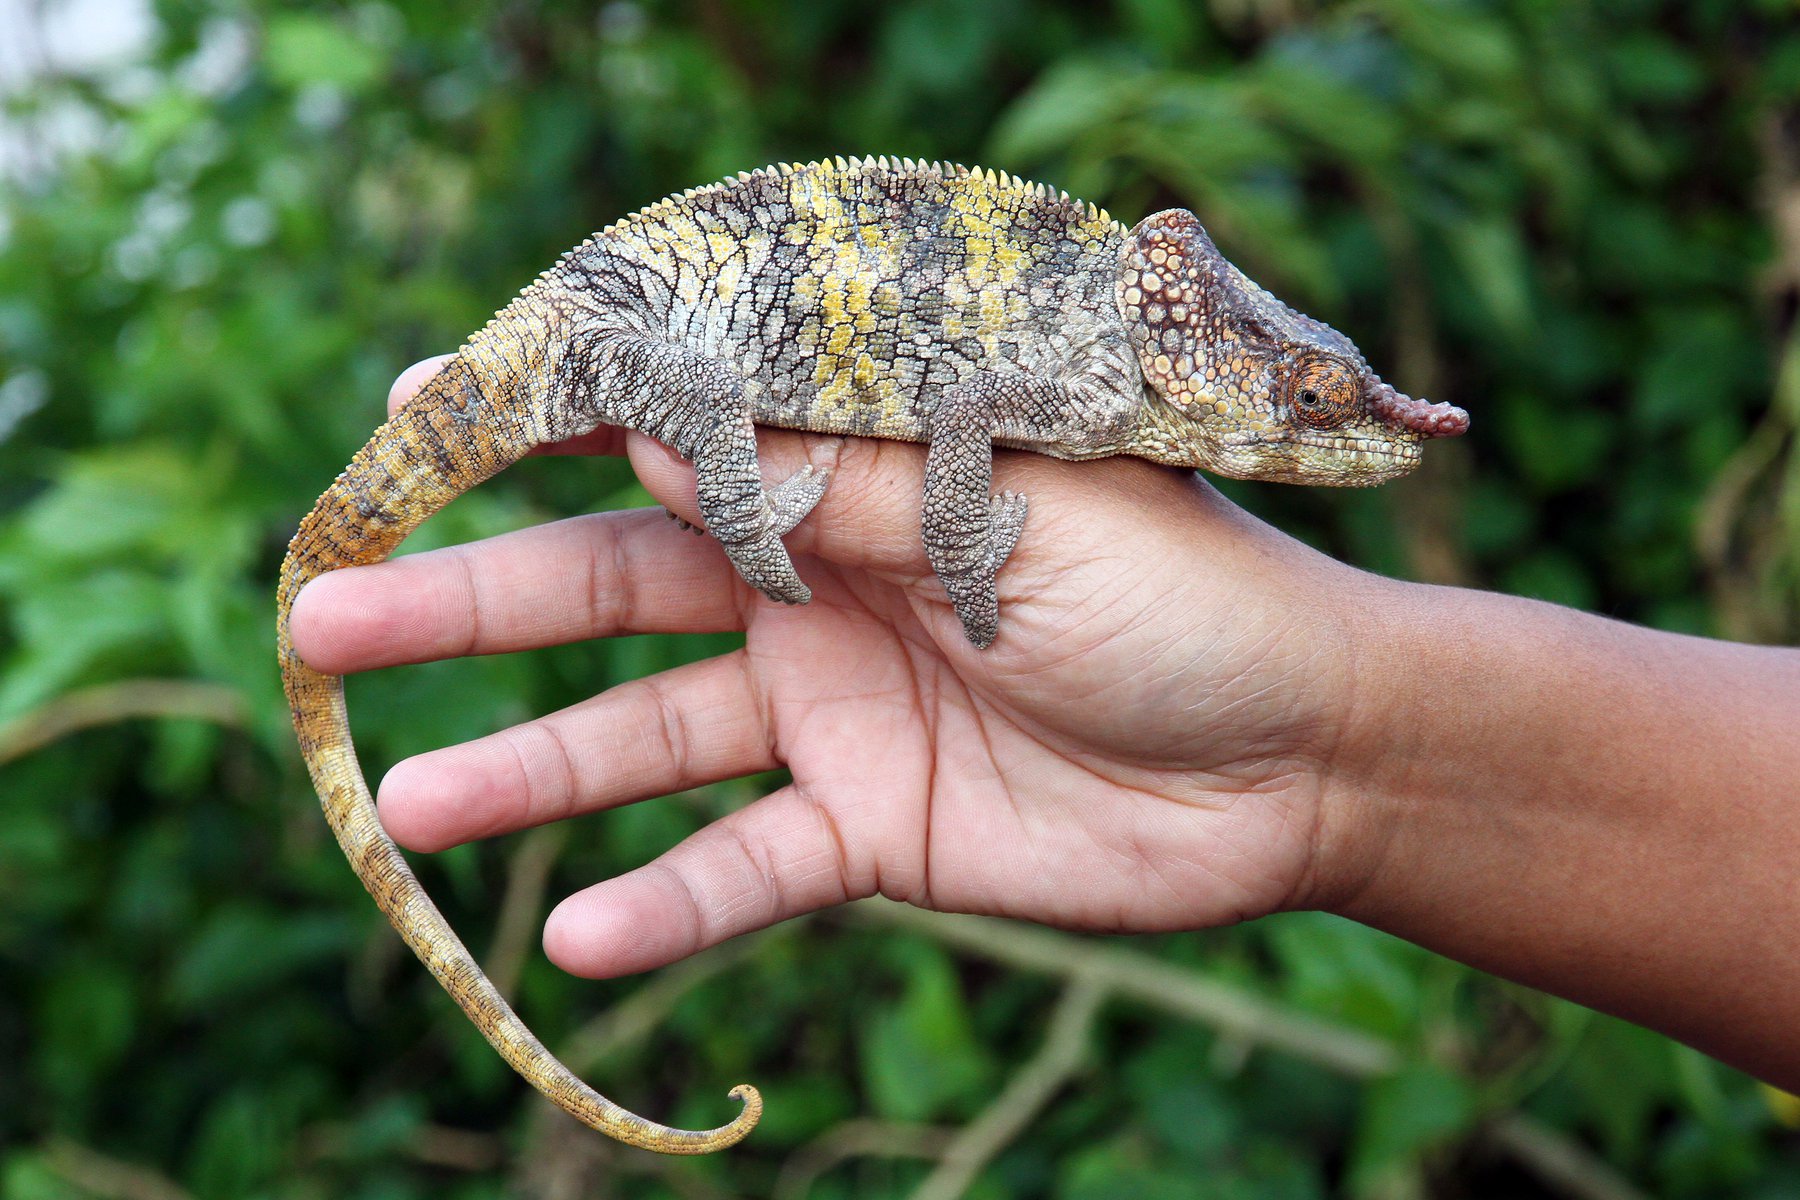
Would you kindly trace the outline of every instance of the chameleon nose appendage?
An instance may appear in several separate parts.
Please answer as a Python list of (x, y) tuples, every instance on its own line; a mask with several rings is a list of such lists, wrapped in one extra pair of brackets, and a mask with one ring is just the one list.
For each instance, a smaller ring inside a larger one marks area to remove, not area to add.
[(1368, 389), (1370, 411), (1380, 419), (1428, 438), (1458, 436), (1466, 432), (1469, 426), (1469, 415), (1465, 410), (1447, 403), (1433, 403), (1409, 397), (1377, 378)]

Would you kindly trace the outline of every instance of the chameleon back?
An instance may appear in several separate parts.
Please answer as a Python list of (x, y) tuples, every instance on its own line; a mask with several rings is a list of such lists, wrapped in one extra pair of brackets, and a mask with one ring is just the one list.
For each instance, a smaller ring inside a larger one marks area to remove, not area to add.
[(952, 384), (1003, 365), (1051, 374), (1083, 356), (1101, 353), (1129, 386), (1136, 366), (1112, 293), (1125, 228), (1091, 205), (994, 171), (883, 159), (839, 161), (758, 171), (660, 203), (616, 224), (570, 255), (564, 266), (610, 313), (597, 318), (610, 323), (627, 310), (631, 332), (655, 334), (737, 367), (751, 383), (751, 410), (758, 424), (919, 441), (936, 396)]

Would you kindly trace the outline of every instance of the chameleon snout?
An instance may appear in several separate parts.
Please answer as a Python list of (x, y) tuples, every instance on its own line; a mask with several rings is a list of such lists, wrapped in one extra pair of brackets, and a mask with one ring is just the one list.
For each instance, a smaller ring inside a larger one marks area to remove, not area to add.
[(1465, 410), (1447, 403), (1416, 400), (1398, 391), (1377, 377), (1371, 377), (1366, 389), (1369, 410), (1380, 419), (1399, 429), (1406, 430), (1424, 438), (1459, 436), (1468, 430), (1470, 416)]

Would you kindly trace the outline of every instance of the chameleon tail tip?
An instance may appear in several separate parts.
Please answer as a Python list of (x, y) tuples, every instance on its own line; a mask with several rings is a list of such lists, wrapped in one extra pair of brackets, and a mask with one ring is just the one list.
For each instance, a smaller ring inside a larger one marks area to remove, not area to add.
[(729, 1097), (741, 1102), (742, 1109), (726, 1128), (733, 1134), (733, 1143), (748, 1135), (760, 1121), (764, 1107), (764, 1102), (759, 1090), (754, 1086), (746, 1083), (734, 1086), (728, 1093)]

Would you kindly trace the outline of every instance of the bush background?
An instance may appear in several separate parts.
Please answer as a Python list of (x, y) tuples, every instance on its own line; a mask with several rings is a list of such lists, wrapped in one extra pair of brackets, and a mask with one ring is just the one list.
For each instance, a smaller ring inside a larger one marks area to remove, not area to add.
[[(272, 660), (272, 579), (294, 523), (377, 421), (388, 382), (411, 360), (446, 349), (586, 232), (666, 193), (768, 162), (865, 151), (974, 162), (1053, 182), (1130, 220), (1171, 203), (1192, 207), (1254, 278), (1351, 334), (1399, 387), (1469, 407), (1475, 430), (1402, 484), (1362, 494), (1231, 486), (1240, 502), (1336, 554), (1385, 572), (1535, 595), (1675, 630), (1791, 642), (1800, 612), (1800, 359), (1791, 333), (1800, 283), (1800, 38), (1789, 3), (1219, 0), (606, 3), (372, 3), (299, 9), (258, 0), (159, 0), (144, 47), (102, 67), (40, 67), (5, 97), (0, 245), (0, 1193), (8, 1197), (542, 1197), (955, 1194), (954, 1164), (976, 1161), (974, 1197), (1769, 1197), (1800, 1195), (1800, 1105), (1651, 1034), (1469, 971), (1352, 924), (1304, 913), (1208, 934), (1104, 942), (864, 908), (782, 927), (647, 979), (591, 984), (550, 969), (535, 942), (547, 901), (646, 859), (768, 781), (750, 781), (431, 858), (424, 879), (540, 1032), (617, 1100), (680, 1124), (716, 1124), (740, 1078), (765, 1086), (770, 1115), (753, 1140), (724, 1158), (672, 1162), (617, 1148), (553, 1115), (502, 1067), (390, 934), (332, 847), (292, 745)], [(379, 673), (353, 681), (351, 707), (372, 777), (399, 757), (526, 718), (721, 644), (660, 637)], [(458, 503), (414, 540), (434, 545), (645, 498), (619, 462), (534, 460)], [(59, 20), (55, 4), (15, 6), (21, 30)]]

